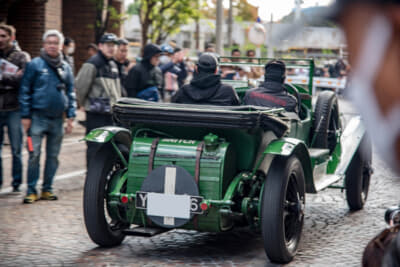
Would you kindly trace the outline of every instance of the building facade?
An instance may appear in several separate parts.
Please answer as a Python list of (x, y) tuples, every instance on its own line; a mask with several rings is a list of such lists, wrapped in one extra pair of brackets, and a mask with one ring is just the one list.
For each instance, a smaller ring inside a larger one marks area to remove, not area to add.
[[(21, 48), (29, 53), (33, 57), (37, 56), (42, 46), (42, 36), (45, 31), (51, 29), (56, 29), (63, 32), (64, 36), (70, 37), (75, 40), (76, 44), (75, 60), (77, 71), (87, 59), (86, 46), (90, 43), (95, 42), (95, 36), (93, 26), (96, 20), (96, 13), (95, 0), (0, 0), (0, 21), (12, 25), (16, 28), (17, 32), (16, 38)], [(111, 0), (114, 8), (119, 12), (123, 11), (123, 0)], [(115, 28), (109, 28), (108, 31), (113, 32), (120, 36), (122, 33), (122, 26)]]

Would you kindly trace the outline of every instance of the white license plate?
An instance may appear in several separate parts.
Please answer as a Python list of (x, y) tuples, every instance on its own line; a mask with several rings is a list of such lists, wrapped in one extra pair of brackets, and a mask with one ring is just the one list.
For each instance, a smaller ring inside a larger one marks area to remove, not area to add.
[(178, 195), (155, 193), (147, 193), (147, 215), (152, 216), (173, 217), (175, 218), (190, 219), (191, 197), (188, 195)]

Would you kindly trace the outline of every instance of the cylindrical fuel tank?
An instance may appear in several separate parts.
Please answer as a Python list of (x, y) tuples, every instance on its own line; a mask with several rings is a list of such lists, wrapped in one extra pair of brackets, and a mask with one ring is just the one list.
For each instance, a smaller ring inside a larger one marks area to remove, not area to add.
[[(200, 140), (173, 139), (169, 138), (135, 138), (132, 143), (129, 161), (128, 172), (127, 193), (134, 193), (141, 190), (142, 184), (151, 171), (161, 166), (172, 165), (180, 166), (186, 170), (198, 184), (199, 195), (206, 199), (219, 200), (223, 199), (227, 187), (234, 177), (237, 171), (236, 156), (232, 146), (228, 143), (211, 137), (212, 141), (206, 137), (204, 141)], [(199, 215), (197, 219), (197, 225), (191, 225), (185, 227), (205, 231), (221, 231), (221, 227), (224, 228), (219, 211), (210, 209), (207, 215)], [(196, 167), (198, 167), (198, 175), (196, 175)]]

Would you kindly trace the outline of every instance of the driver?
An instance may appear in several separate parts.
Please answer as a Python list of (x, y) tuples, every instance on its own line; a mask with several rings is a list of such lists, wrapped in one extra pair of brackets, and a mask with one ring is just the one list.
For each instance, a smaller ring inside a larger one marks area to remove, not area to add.
[(293, 112), (298, 112), (298, 106), (297, 101), (295, 97), (288, 93), (284, 86), (286, 68), (285, 64), (281, 61), (277, 60), (272, 60), (266, 64), (265, 69), (265, 81), (260, 87), (253, 89), (247, 91), (243, 101), (244, 105), (251, 105), (269, 107), (283, 107), (286, 111)]
[(171, 102), (177, 103), (192, 104), (215, 105), (232, 106), (241, 105), (238, 96), (232, 87), (221, 83), (221, 76), (216, 74), (218, 71), (218, 62), (214, 55), (210, 53), (203, 53), (200, 57), (195, 67), (195, 71), (194, 76), (190, 84), (185, 85), (178, 90), (176, 94), (172, 97)]

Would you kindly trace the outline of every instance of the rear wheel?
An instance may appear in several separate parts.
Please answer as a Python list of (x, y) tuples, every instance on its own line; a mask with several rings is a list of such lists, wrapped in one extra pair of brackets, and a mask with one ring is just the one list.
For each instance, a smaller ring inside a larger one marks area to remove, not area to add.
[(371, 173), (371, 161), (372, 155), (370, 140), (366, 137), (364, 137), (351, 162), (346, 173), (345, 183), (346, 191), (346, 197), (350, 210), (358, 210), (362, 209), (367, 199), (368, 195)]
[(337, 139), (336, 132), (340, 127), (340, 122), (338, 104), (337, 98), (334, 92), (330, 91), (322, 91), (318, 96), (317, 102), (315, 107), (314, 116), (314, 122), (313, 126), (314, 132), (314, 142), (313, 147), (318, 148), (325, 148), (329, 149), (331, 154), (333, 152), (337, 144)]
[(287, 263), (291, 261), (297, 252), (303, 226), (305, 202), (305, 186), (303, 168), (296, 156), (292, 156), (288, 158), (278, 156), (273, 160), (264, 185), (263, 191), (261, 213), (261, 229), (264, 242), (264, 246), (266, 254), (272, 262), (283, 263)]
[[(125, 222), (111, 218), (107, 205), (107, 196), (110, 191), (110, 187), (116, 175), (120, 175), (123, 171), (124, 167), (121, 160), (118, 156), (111, 144), (107, 143), (100, 148), (91, 162), (89, 166), (84, 188), (84, 203), (83, 201), (85, 225), (90, 238), (97, 244), (104, 247), (119, 245), (125, 237), (122, 231), (130, 225)], [(118, 145), (118, 146), (127, 161), (128, 159), (128, 148), (122, 145)], [(118, 212), (124, 217), (122, 210)]]

